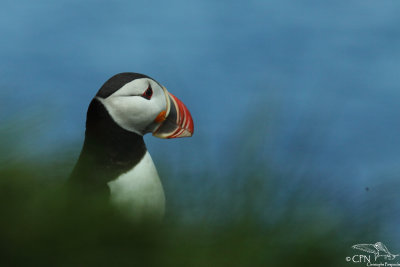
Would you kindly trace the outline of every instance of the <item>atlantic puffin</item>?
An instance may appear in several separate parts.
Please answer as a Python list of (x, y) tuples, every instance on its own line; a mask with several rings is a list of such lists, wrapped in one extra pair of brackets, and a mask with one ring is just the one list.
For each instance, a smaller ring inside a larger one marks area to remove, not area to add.
[(191, 114), (184, 104), (157, 81), (144, 74), (127, 72), (115, 75), (105, 82), (91, 101), (87, 111), (85, 137), (83, 146), (79, 157), (70, 177), (70, 182), (81, 189), (84, 194), (99, 193), (108, 195), (112, 204), (132, 218), (136, 219), (149, 218), (163, 218), (165, 211), (165, 197), (162, 185), (156, 168), (143, 140), (143, 136), (151, 132), (153, 136), (166, 139), (193, 136), (194, 126)]

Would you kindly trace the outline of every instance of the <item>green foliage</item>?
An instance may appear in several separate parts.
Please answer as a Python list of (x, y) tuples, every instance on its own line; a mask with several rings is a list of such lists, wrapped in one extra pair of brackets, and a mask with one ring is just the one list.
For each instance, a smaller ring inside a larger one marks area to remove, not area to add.
[[(258, 219), (254, 212), (245, 212), (252, 207), (250, 203), (236, 197), (230, 200), (246, 202), (242, 207), (242, 213), (237, 213), (234, 219), (220, 222), (203, 220), (187, 223), (178, 221), (179, 212), (170, 211), (164, 223), (148, 221), (137, 223), (130, 222), (108, 205), (108, 201), (100, 198), (90, 198), (70, 193), (60, 181), (60, 177), (47, 177), (44, 173), (50, 173), (51, 167), (46, 165), (41, 169), (27, 165), (9, 166), (0, 170), (0, 206), (1, 210), (0, 231), (0, 266), (344, 266), (346, 253), (351, 253), (350, 248), (354, 240), (348, 240), (349, 232), (356, 238), (362, 235), (364, 231), (346, 228), (333, 214), (324, 213), (323, 207), (313, 207), (309, 210), (301, 209), (292, 203), (285, 213), (273, 221)], [(270, 208), (271, 217), (275, 209)], [(299, 212), (306, 216), (298, 216)]]

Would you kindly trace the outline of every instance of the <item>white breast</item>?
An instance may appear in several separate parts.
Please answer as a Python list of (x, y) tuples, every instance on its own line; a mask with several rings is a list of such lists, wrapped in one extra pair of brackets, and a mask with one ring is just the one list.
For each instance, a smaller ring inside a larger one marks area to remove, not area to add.
[(147, 151), (146, 153), (139, 163), (130, 170), (119, 177), (115, 180), (108, 183), (111, 193), (111, 201), (124, 213), (133, 219), (138, 220), (146, 218), (162, 219), (165, 211), (165, 198), (163, 188), (156, 169), (151, 157)]

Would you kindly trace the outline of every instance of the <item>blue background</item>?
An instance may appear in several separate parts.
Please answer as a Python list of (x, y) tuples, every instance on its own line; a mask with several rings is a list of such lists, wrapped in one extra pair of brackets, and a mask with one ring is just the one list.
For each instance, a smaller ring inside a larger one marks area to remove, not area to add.
[[(231, 204), (232, 197), (249, 194), (248, 177), (255, 177), (266, 186), (266, 196), (257, 200), (259, 212), (271, 220), (285, 210), (290, 199), (302, 204), (300, 214), (318, 204), (322, 212), (331, 216), (331, 222), (344, 221), (355, 226), (365, 220), (380, 221), (382, 227), (372, 229), (388, 239), (397, 233), (400, 208), (398, 171), (400, 158), (399, 123), (400, 2), (396, 1), (245, 1), (65, 1), (7, 1), (2, 2), (0, 13), (0, 127), (2, 139), (2, 164), (18, 161), (56, 160), (59, 155), (78, 156), (83, 140), (86, 107), (104, 81), (116, 73), (129, 71), (144, 73), (156, 79), (186, 104), (195, 119), (195, 134), (193, 138), (166, 141), (146, 136), (148, 148), (162, 175), (168, 196), (179, 195), (174, 205), (182, 208), (189, 219), (218, 214), (223, 207), (233, 211), (242, 203)], [(208, 201), (217, 201), (214, 213), (201, 207)], [(263, 208), (266, 201), (275, 205), (266, 213)]]

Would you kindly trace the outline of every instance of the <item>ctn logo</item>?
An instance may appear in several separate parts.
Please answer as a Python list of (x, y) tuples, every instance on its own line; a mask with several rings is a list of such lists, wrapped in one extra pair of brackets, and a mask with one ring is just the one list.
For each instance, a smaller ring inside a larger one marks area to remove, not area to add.
[[(378, 242), (374, 244), (361, 244), (353, 245), (352, 248), (354, 249), (361, 250), (361, 251), (369, 253), (374, 254), (374, 257), (375, 261), (380, 257), (384, 257), (385, 260), (394, 260), (400, 254), (394, 254), (390, 253), (386, 246), (381, 242)], [(370, 262), (370, 257), (368, 256), (369, 257), (363, 256), (366, 257), (362, 259), (367, 260), (363, 262)], [(361, 260), (361, 257), (364, 255), (359, 255)], [(354, 255), (353, 258), (355, 257)], [(357, 261), (352, 261), (355, 262)], [(361, 262), (363, 261), (358, 261)]]
[(346, 257), (346, 259), (348, 262), (352, 261), (350, 262), (357, 263), (371, 263), (370, 255), (366, 256), (367, 255), (354, 255), (351, 257)]

